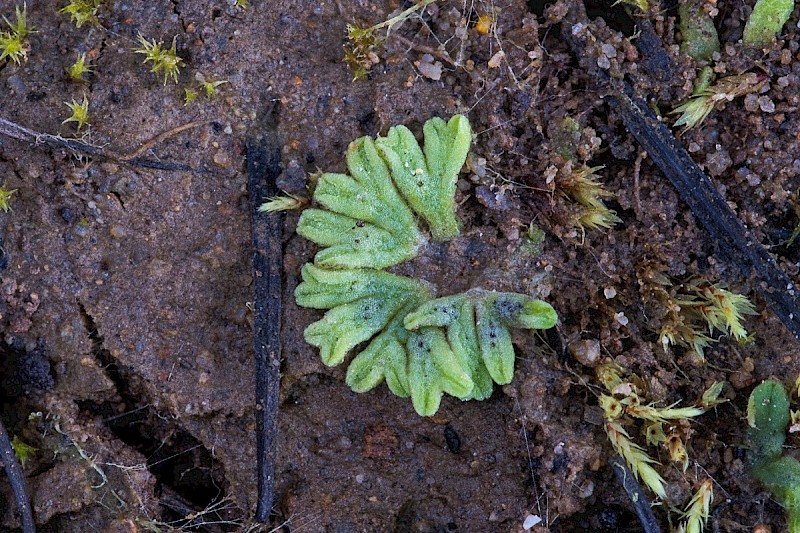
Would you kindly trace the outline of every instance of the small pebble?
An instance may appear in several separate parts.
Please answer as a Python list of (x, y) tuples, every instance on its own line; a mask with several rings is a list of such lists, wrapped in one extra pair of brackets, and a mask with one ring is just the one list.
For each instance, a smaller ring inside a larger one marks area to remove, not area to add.
[(526, 517), (523, 523), (523, 530), (527, 531), (531, 530), (535, 526), (541, 523), (543, 519), (539, 516), (530, 514), (526, 516)]
[(431, 63), (423, 61), (415, 63), (420, 73), (423, 76), (434, 81), (438, 81), (441, 79), (442, 71), (442, 63), (438, 61)]
[(71, 222), (75, 219), (76, 215), (74, 210), (68, 207), (65, 207), (61, 209), (61, 215), (62, 219), (66, 222)]
[(487, 64), (492, 69), (500, 67), (505, 56), (505, 53), (501, 50), (496, 53), (490, 59)]
[(604, 55), (609, 58), (613, 58), (617, 56), (616, 48), (612, 45), (607, 43), (602, 45), (601, 49)]
[(219, 150), (213, 155), (213, 160), (216, 165), (222, 168), (226, 168), (230, 166), (231, 160), (229, 154), (224, 150)]
[(743, 102), (745, 109), (749, 112), (757, 112), (759, 105), (759, 98), (754, 94), (749, 94), (744, 97)]
[(7, 79), (7, 83), (10, 89), (19, 95), (24, 94), (26, 90), (26, 86), (25, 83), (21, 77), (16, 75), (12, 75)]
[(586, 340), (580, 340), (569, 344), (569, 351), (578, 362), (586, 366), (593, 367), (597, 365), (600, 359), (601, 352), (600, 349), (600, 342), (595, 339), (588, 339)]
[(773, 101), (769, 97), (765, 96), (762, 96), (758, 98), (759, 107), (763, 112), (767, 113), (771, 113), (775, 112), (775, 105)]
[(126, 231), (124, 227), (118, 224), (116, 224), (111, 227), (110, 231), (111, 237), (120, 240), (126, 238)]

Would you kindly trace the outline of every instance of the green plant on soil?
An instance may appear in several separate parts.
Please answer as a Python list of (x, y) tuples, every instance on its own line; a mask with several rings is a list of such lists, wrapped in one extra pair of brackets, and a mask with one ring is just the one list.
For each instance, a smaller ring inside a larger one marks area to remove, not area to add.
[(89, 114), (88, 109), (89, 103), (85, 94), (81, 103), (73, 99), (71, 103), (67, 102), (63, 102), (72, 110), (72, 115), (62, 122), (63, 123), (75, 122), (78, 130), (79, 130), (89, 122)]
[(176, 44), (177, 36), (173, 38), (171, 48), (167, 49), (163, 47), (163, 41), (156, 42), (156, 40), (149, 41), (140, 34), (138, 38), (141, 48), (135, 49), (134, 52), (146, 55), (143, 63), (152, 62), (151, 72), (158, 74), (163, 72), (164, 78), (164, 85), (166, 85), (169, 77), (172, 77), (173, 81), (177, 83), (179, 71), (184, 64), (183, 59), (177, 55)]
[(693, 93), (686, 102), (672, 110), (670, 114), (682, 114), (673, 126), (684, 126), (683, 132), (702, 123), (713, 110), (720, 104), (726, 103), (746, 94), (757, 92), (766, 82), (767, 78), (754, 73), (727, 76), (718, 80), (714, 84), (710, 85), (711, 70), (703, 70), (700, 75), (699, 81)]
[(11, 206), (10, 205), (13, 194), (17, 192), (17, 189), (7, 189), (4, 184), (0, 186), (0, 211), (7, 212), (11, 210)]
[(679, 28), (683, 36), (683, 41), (681, 45), (681, 50), (694, 59), (710, 61), (714, 53), (720, 51), (720, 43), (713, 19), (704, 9), (705, 2), (701, 0), (685, 0), (680, 3), (678, 8), (679, 16)]
[(75, 23), (76, 27), (79, 28), (84, 24), (88, 23), (97, 27), (101, 27), (97, 15), (99, 8), (103, 0), (69, 0), (68, 4), (63, 8), (59, 10), (59, 13), (69, 15), (71, 21)]
[(3, 17), (4, 21), (11, 31), (0, 31), (0, 60), (8, 58), (19, 66), (22, 60), (27, 60), (27, 54), (29, 49), (27, 41), (27, 36), (33, 32), (33, 28), (27, 25), (27, 7), (25, 3), (21, 10), (18, 5), (15, 8), (16, 24), (12, 24), (7, 18)]
[(786, 508), (788, 515), (788, 525), (790, 533), (800, 533), (800, 463), (795, 458), (783, 455), (783, 448), (790, 419), (789, 401), (784, 385), (777, 381), (768, 380), (754, 389), (749, 399), (747, 413), (749, 427), (748, 434), (750, 445), (749, 459), (753, 475), (765, 485), (772, 493), (774, 498)]
[(745, 46), (755, 48), (766, 48), (770, 46), (774, 37), (778, 34), (789, 19), (794, 8), (794, 0), (758, 0), (755, 5), (751, 14), (746, 23), (743, 35), (743, 42)]
[(92, 68), (86, 65), (87, 53), (79, 53), (75, 62), (67, 69), (67, 73), (70, 79), (74, 82), (84, 82), (83, 74), (93, 73)]
[(556, 324), (557, 316), (551, 305), (523, 294), (496, 292), (475, 288), (461, 294), (434, 299), (435, 287), (424, 281), (389, 273), (382, 270), (418, 256), (428, 239), (416, 221), (423, 219), (434, 241), (446, 241), (460, 234), (455, 209), (455, 185), (471, 144), (471, 128), (466, 118), (457, 114), (448, 121), (433, 117), (424, 126), (425, 148), (421, 148), (411, 131), (403, 126), (392, 127), (384, 138), (363, 137), (351, 143), (347, 151), (348, 174), (323, 173), (319, 178), (313, 198), (318, 206), (304, 210), (298, 223), (297, 232), (322, 247), (313, 261), (302, 268), (302, 282), (294, 293), (299, 306), (328, 310), (324, 316), (305, 330), (305, 340), (318, 348), (325, 365), (338, 366), (359, 344), (366, 343), (350, 363), (345, 380), (357, 392), (367, 392), (385, 380), (391, 392), (402, 397), (411, 397), (414, 408), (423, 417), (436, 413), (444, 392), (464, 400), (489, 398), (494, 383), (505, 384), (513, 378), (514, 354), (509, 328), (546, 329)]

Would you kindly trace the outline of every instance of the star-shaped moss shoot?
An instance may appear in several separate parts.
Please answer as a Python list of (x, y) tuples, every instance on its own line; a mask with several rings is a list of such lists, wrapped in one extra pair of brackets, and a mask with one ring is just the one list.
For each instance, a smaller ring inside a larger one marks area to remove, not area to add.
[(512, 381), (515, 358), (509, 328), (550, 328), (556, 323), (556, 313), (550, 305), (525, 295), (472, 289), (465, 293), (433, 300), (433, 287), (426, 282), (385, 272), (381, 270), (417, 256), (427, 239), (417, 225), (416, 215), (424, 219), (434, 240), (446, 240), (460, 233), (454, 202), (456, 180), (472, 141), (468, 119), (458, 115), (446, 122), (435, 117), (424, 125), (425, 147), (423, 151), (410, 131), (402, 126), (391, 128), (385, 138), (362, 137), (349, 145), (347, 153), (348, 174), (325, 173), (319, 179), (313, 199), (321, 207), (306, 209), (299, 219), (297, 232), (323, 247), (302, 270), (302, 281), (294, 292), (299, 306), (328, 310), (322, 318), (305, 329), (305, 340), (320, 349), (322, 362), (330, 366), (341, 364), (352, 350), (357, 352), (347, 371), (346, 383), (356, 392), (365, 392), (385, 381), (392, 393), (411, 398), (415, 410), (424, 417), (437, 412), (444, 392), (464, 400), (489, 398), (495, 382), (502, 384)]

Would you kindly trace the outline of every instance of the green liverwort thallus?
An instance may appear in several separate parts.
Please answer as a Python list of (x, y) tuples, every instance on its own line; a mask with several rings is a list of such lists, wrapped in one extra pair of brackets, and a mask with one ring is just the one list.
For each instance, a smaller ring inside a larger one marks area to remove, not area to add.
[(322, 247), (312, 262), (305, 265), (295, 295), (299, 306), (328, 310), (322, 318), (305, 329), (305, 340), (320, 349), (322, 361), (331, 367), (342, 363), (353, 349), (366, 343), (349, 364), (346, 381), (355, 392), (366, 392), (384, 381), (394, 394), (410, 398), (417, 413), (428, 417), (437, 411), (444, 392), (464, 400), (489, 398), (494, 383), (505, 384), (513, 379), (514, 355), (509, 328), (544, 329), (554, 326), (558, 318), (551, 305), (523, 294), (498, 292), (475, 288), (461, 294), (434, 299), (435, 287), (424, 281), (393, 274), (382, 270), (416, 257), (428, 239), (417, 221), (423, 220), (433, 241), (446, 241), (460, 234), (455, 201), (456, 180), (469, 152), (472, 136), (469, 121), (459, 114), (447, 121), (434, 117), (424, 124), (424, 148), (420, 146), (411, 131), (402, 125), (391, 128), (385, 137), (356, 139), (347, 149), (348, 174), (325, 173), (320, 177), (313, 197), (318, 207), (305, 209), (298, 223), (297, 232)]

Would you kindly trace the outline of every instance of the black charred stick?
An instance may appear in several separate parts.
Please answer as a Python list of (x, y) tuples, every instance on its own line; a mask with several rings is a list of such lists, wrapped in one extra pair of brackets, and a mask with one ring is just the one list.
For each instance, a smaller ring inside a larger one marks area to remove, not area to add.
[(254, 334), (256, 390), (257, 473), (258, 487), (256, 521), (267, 523), (274, 499), (275, 447), (278, 428), (278, 403), (281, 351), (282, 238), (282, 217), (274, 215), (270, 216), (258, 212), (258, 208), (266, 197), (274, 196), (278, 193), (275, 181), (281, 171), (281, 145), (277, 130), (278, 126), (278, 114), (277, 103), (273, 103), (258, 123), (246, 142), (249, 191), (251, 201), (254, 283)]
[(35, 526), (28, 494), (26, 488), (24, 476), (20, 465), (14, 453), (12, 445), (7, 432), (1, 420), (0, 422), (0, 456), (13, 491), (24, 533), (35, 533)]

